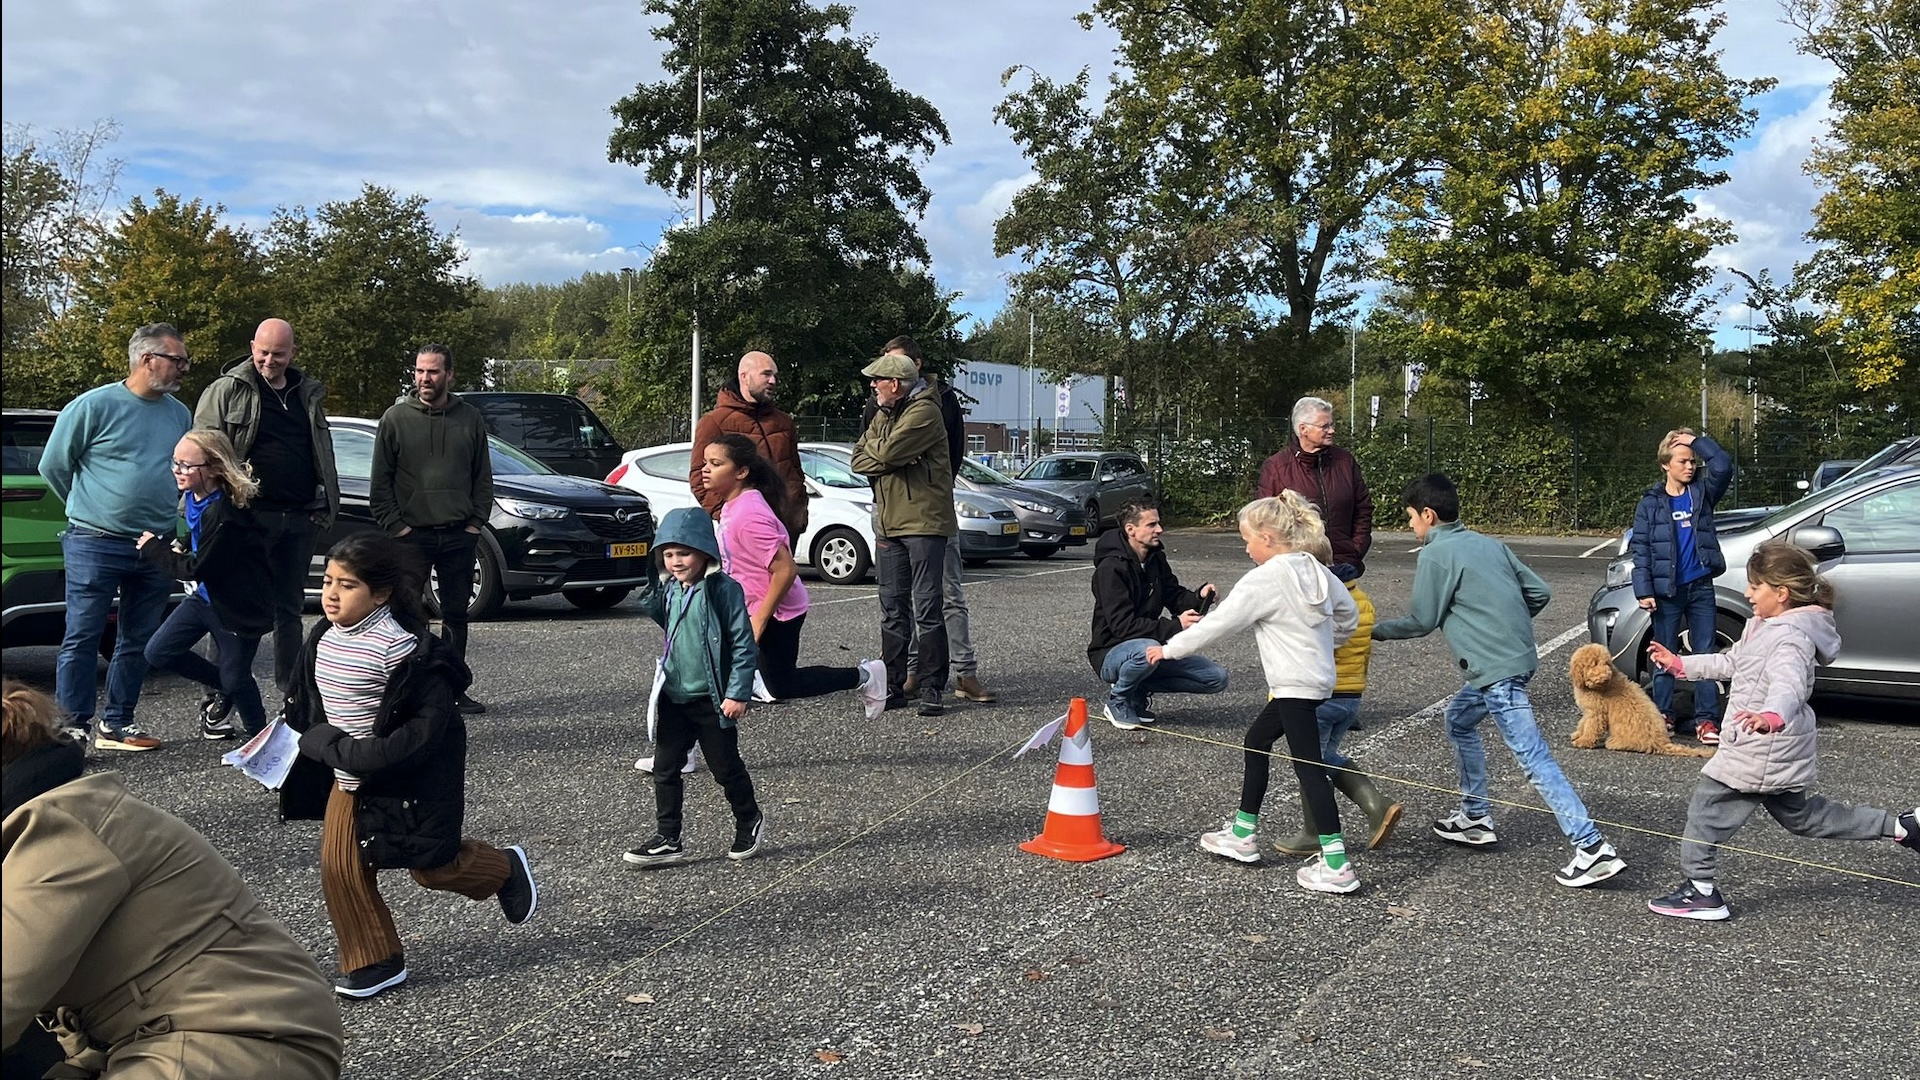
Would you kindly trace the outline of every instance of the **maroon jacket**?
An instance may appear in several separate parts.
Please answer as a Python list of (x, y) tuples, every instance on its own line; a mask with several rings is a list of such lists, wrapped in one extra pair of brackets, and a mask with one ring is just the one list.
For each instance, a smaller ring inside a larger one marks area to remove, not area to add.
[(1350, 452), (1333, 444), (1314, 454), (1302, 453), (1297, 436), (1264, 463), (1260, 473), (1257, 497), (1272, 497), (1284, 490), (1295, 490), (1321, 510), (1335, 565), (1345, 563), (1364, 570), (1364, 558), (1370, 547), (1374, 506), (1357, 462)]
[(739, 433), (751, 439), (764, 457), (770, 461), (787, 484), (786, 512), (783, 522), (794, 537), (804, 532), (808, 521), (808, 498), (799, 456), (797, 433), (791, 416), (773, 404), (750, 402), (739, 392), (737, 377), (722, 387), (718, 393), (715, 408), (699, 419), (692, 442), (689, 481), (694, 498), (711, 514), (717, 518), (723, 499), (707, 490), (702, 469), (706, 446), (725, 433)]

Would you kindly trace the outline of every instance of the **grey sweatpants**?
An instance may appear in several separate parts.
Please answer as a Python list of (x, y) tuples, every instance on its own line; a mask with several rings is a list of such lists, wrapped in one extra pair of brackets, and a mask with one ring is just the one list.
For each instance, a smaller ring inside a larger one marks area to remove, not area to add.
[(1682, 872), (1691, 880), (1714, 882), (1718, 845), (1730, 841), (1756, 809), (1763, 807), (1780, 825), (1796, 835), (1845, 840), (1875, 840), (1893, 836), (1896, 815), (1883, 809), (1840, 803), (1803, 790), (1766, 793), (1742, 792), (1704, 775), (1699, 778), (1691, 799), (1681, 852)]

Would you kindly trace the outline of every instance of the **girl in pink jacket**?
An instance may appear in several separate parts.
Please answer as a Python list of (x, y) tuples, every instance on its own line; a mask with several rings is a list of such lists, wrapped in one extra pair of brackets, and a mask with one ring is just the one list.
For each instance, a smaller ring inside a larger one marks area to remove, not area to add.
[(1809, 551), (1779, 539), (1760, 544), (1748, 561), (1746, 594), (1754, 613), (1738, 642), (1726, 653), (1678, 656), (1656, 642), (1648, 648), (1653, 663), (1673, 675), (1691, 680), (1731, 680), (1726, 720), (1718, 751), (1704, 766), (1691, 800), (1680, 856), (1686, 879), (1673, 893), (1647, 902), (1651, 912), (1674, 917), (1714, 921), (1727, 919), (1732, 912), (1715, 884), (1717, 849), (1735, 835), (1756, 809), (1763, 807), (1776, 821), (1796, 835), (1855, 840), (1889, 839), (1920, 850), (1919, 809), (1903, 813), (1836, 802), (1808, 790), (1817, 778), (1817, 722), (1809, 702), (1816, 665), (1832, 662), (1841, 645), (1832, 614), (1834, 592)]

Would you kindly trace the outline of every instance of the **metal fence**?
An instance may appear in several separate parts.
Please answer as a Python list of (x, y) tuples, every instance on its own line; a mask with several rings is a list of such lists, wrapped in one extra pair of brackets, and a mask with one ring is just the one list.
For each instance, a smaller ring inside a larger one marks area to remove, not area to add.
[[(1412, 479), (1431, 471), (1447, 472), (1461, 489), (1463, 519), (1481, 527), (1512, 531), (1573, 532), (1625, 528), (1641, 495), (1660, 478), (1655, 449), (1669, 427), (1637, 419), (1607, 426), (1417, 419), (1388, 421), (1364, 433), (1341, 432), (1341, 444), (1357, 456), (1376, 503), (1376, 520), (1384, 524), (1399, 519), (1398, 494)], [(1183, 524), (1224, 523), (1253, 495), (1261, 463), (1290, 437), (1288, 417), (1241, 417), (1198, 421), (1170, 416), (1110, 428), (1100, 437), (1103, 447), (1139, 453), (1156, 475), (1167, 520)], [(1823, 460), (1864, 458), (1913, 428), (1911, 418), (1841, 417), (1818, 420), (1764, 419), (1757, 429), (1739, 419), (1711, 433), (1736, 460), (1735, 477), (1722, 506), (1774, 505), (1792, 501)], [(688, 419), (684, 415), (644, 418), (621, 433), (632, 447), (688, 440)], [(795, 417), (800, 441), (853, 442), (861, 434), (858, 417)]]

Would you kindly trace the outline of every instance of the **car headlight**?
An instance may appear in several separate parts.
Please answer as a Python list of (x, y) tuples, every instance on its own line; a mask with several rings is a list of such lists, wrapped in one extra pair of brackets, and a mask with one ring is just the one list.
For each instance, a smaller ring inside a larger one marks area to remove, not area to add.
[(496, 498), (495, 502), (504, 512), (512, 516), (530, 520), (557, 520), (567, 517), (571, 511), (566, 507), (531, 501), (509, 498)]
[(1630, 585), (1632, 581), (1633, 561), (1631, 557), (1623, 557), (1611, 560), (1607, 565), (1605, 583), (1608, 588), (1612, 588)]
[(991, 517), (991, 513), (978, 504), (965, 501), (955, 501), (956, 513), (961, 517), (976, 519)]
[(870, 513), (874, 510), (875, 504), (870, 501), (854, 501), (850, 500), (852, 506), (863, 512)]
[(1019, 499), (1011, 499), (1012, 504), (1020, 508), (1036, 513), (1053, 516), (1057, 516), (1063, 513), (1061, 509), (1052, 505), (1038, 502)]

